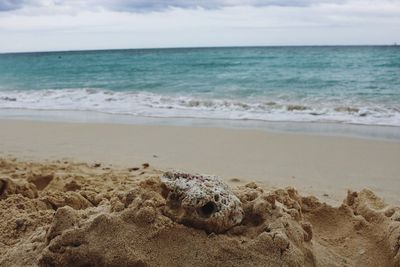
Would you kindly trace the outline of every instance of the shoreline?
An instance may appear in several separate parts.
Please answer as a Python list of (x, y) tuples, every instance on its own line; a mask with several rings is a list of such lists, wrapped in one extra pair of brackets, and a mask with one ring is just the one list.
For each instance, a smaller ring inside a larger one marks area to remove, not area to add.
[(183, 126), (207, 128), (235, 129), (252, 130), (259, 130), (271, 133), (287, 133), (302, 134), (322, 136), (345, 137), (379, 140), (400, 141), (400, 127), (391, 125), (375, 125), (352, 123), (304, 121), (268, 121), (251, 119), (242, 119), (244, 120), (232, 119), (200, 118), (184, 117), (161, 117), (139, 116), (128, 114), (116, 114), (93, 111), (50, 110), (12, 109), (0, 109), (0, 120), (11, 120), (34, 121), (52, 122), (73, 123), (93, 123), (114, 124), (166, 126)]
[(400, 201), (397, 190), (400, 186), (400, 167), (397, 160), (400, 156), (400, 142), (394, 141), (348, 137), (294, 133), (270, 132), (257, 129), (245, 129), (160, 125), (143, 125), (108, 123), (77, 123), (32, 121), (1, 119), (0, 144), (0, 156), (39, 161), (61, 160), (65, 158), (85, 162), (105, 162), (117, 166), (132, 167), (146, 162), (160, 170), (181, 169), (185, 171), (219, 175), (229, 182), (234, 177), (244, 182), (253, 181), (272, 188), (292, 186), (298, 189), (302, 194), (313, 195), (330, 204), (337, 205), (345, 198), (348, 189), (357, 190), (368, 188), (389, 203), (399, 205)]

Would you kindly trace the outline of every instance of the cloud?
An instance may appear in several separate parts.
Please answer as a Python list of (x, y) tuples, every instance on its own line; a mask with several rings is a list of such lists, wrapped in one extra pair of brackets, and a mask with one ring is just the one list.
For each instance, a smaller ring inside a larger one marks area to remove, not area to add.
[(172, 0), (168, 1), (84, 0), (32, 0), (8, 1), (0, 0), (0, 6), (5, 12), (0, 13), (0, 52), (11, 51), (32, 51), (159, 47), (206, 46), (267, 45), (324, 45), (347, 44), (385, 44), (400, 43), (400, 0), (372, 0), (320, 1), (301, 0), (295, 1), (279, 1), (279, 6), (272, 1), (230, 0), (208, 1), (184, 1)]
[(256, 7), (275, 6), (308, 6), (329, 1), (323, 0), (240, 0), (242, 1), (234, 0), (206, 0), (202, 1), (184, 0), (136, 0), (132, 1), (120, 0), (112, 3), (108, 2), (108, 4), (104, 1), (101, 2), (95, 1), (99, 4), (109, 8), (112, 10), (133, 11), (145, 11), (164, 10), (170, 8), (182, 8), (186, 9), (191, 8), (217, 9), (219, 8), (241, 6), (252, 6)]
[(18, 9), (23, 7), (25, 3), (25, 1), (21, 0), (0, 0), (0, 12), (3, 11), (9, 11)]
[(228, 7), (244, 6), (263, 7), (271, 6), (292, 7), (306, 7), (324, 3), (342, 3), (346, 0), (260, 0), (205, 0), (201, 1), (195, 0), (115, 0), (113, 1), (107, 0), (26, 0), (0, 0), (0, 11), (9, 11), (32, 7), (39, 8), (44, 8), (55, 7), (59, 9), (81, 8), (84, 9), (104, 9), (113, 11), (130, 12), (146, 12), (161, 11), (173, 8), (190, 9), (202, 8), (203, 9), (218, 9)]

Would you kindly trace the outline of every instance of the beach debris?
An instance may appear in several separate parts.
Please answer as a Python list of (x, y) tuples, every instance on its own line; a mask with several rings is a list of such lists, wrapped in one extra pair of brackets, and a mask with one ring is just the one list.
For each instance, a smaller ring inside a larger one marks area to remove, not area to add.
[(287, 108), (288, 111), (303, 111), (309, 109), (307, 106), (297, 105), (288, 105)]
[(5, 96), (7, 97), (0, 97), (1, 100), (5, 101), (9, 101), (13, 102), (17, 101), (17, 98), (13, 97), (9, 97)]
[(25, 219), (17, 219), (15, 222), (15, 229), (18, 230), (25, 230), (26, 228), (26, 223)]
[(175, 171), (164, 173), (161, 179), (163, 190), (163, 195), (167, 201), (167, 205), (164, 211), (165, 215), (177, 222), (197, 228), (203, 229), (209, 232), (221, 233), (240, 223), (244, 216), (242, 205), (239, 199), (223, 181), (217, 176), (193, 174)]
[(135, 167), (131, 167), (133, 168), (128, 168), (129, 173), (130, 172), (139, 170), (141, 168)]
[(93, 165), (95, 169), (96, 168), (97, 168), (101, 166), (101, 163), (96, 163)]
[(142, 164), (143, 168), (147, 168), (151, 165), (148, 163), (144, 163)]
[(350, 107), (336, 107), (334, 110), (337, 112), (355, 113), (358, 113), (359, 111), (359, 109), (358, 108)]

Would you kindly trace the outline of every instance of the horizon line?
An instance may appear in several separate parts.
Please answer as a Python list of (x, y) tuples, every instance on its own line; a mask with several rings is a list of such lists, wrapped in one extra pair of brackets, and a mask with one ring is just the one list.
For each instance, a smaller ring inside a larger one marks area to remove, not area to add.
[(250, 45), (214, 46), (182, 46), (160, 47), (153, 47), (131, 48), (116, 48), (82, 49), (60, 50), (48, 50), (26, 51), (0, 52), (0, 55), (9, 54), (19, 54), (42, 53), (57, 53), (80, 52), (90, 52), (113, 51), (136, 50), (162, 50), (185, 49), (202, 49), (225, 48), (268, 48), (291, 47), (395, 47), (400, 45), (395, 42), (392, 44), (347, 44), (317, 45), (319, 44), (313, 45)]

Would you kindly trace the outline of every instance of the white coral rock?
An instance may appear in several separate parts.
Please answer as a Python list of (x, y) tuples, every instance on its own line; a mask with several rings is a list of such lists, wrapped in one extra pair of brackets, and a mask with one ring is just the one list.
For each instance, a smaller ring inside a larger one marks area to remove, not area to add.
[(194, 175), (181, 172), (166, 172), (161, 178), (163, 189), (163, 194), (167, 201), (167, 205), (164, 212), (170, 218), (180, 223), (197, 228), (203, 229), (209, 232), (221, 233), (238, 224), (242, 221), (244, 214), (240, 201), (227, 185), (218, 176), (200, 175)]

